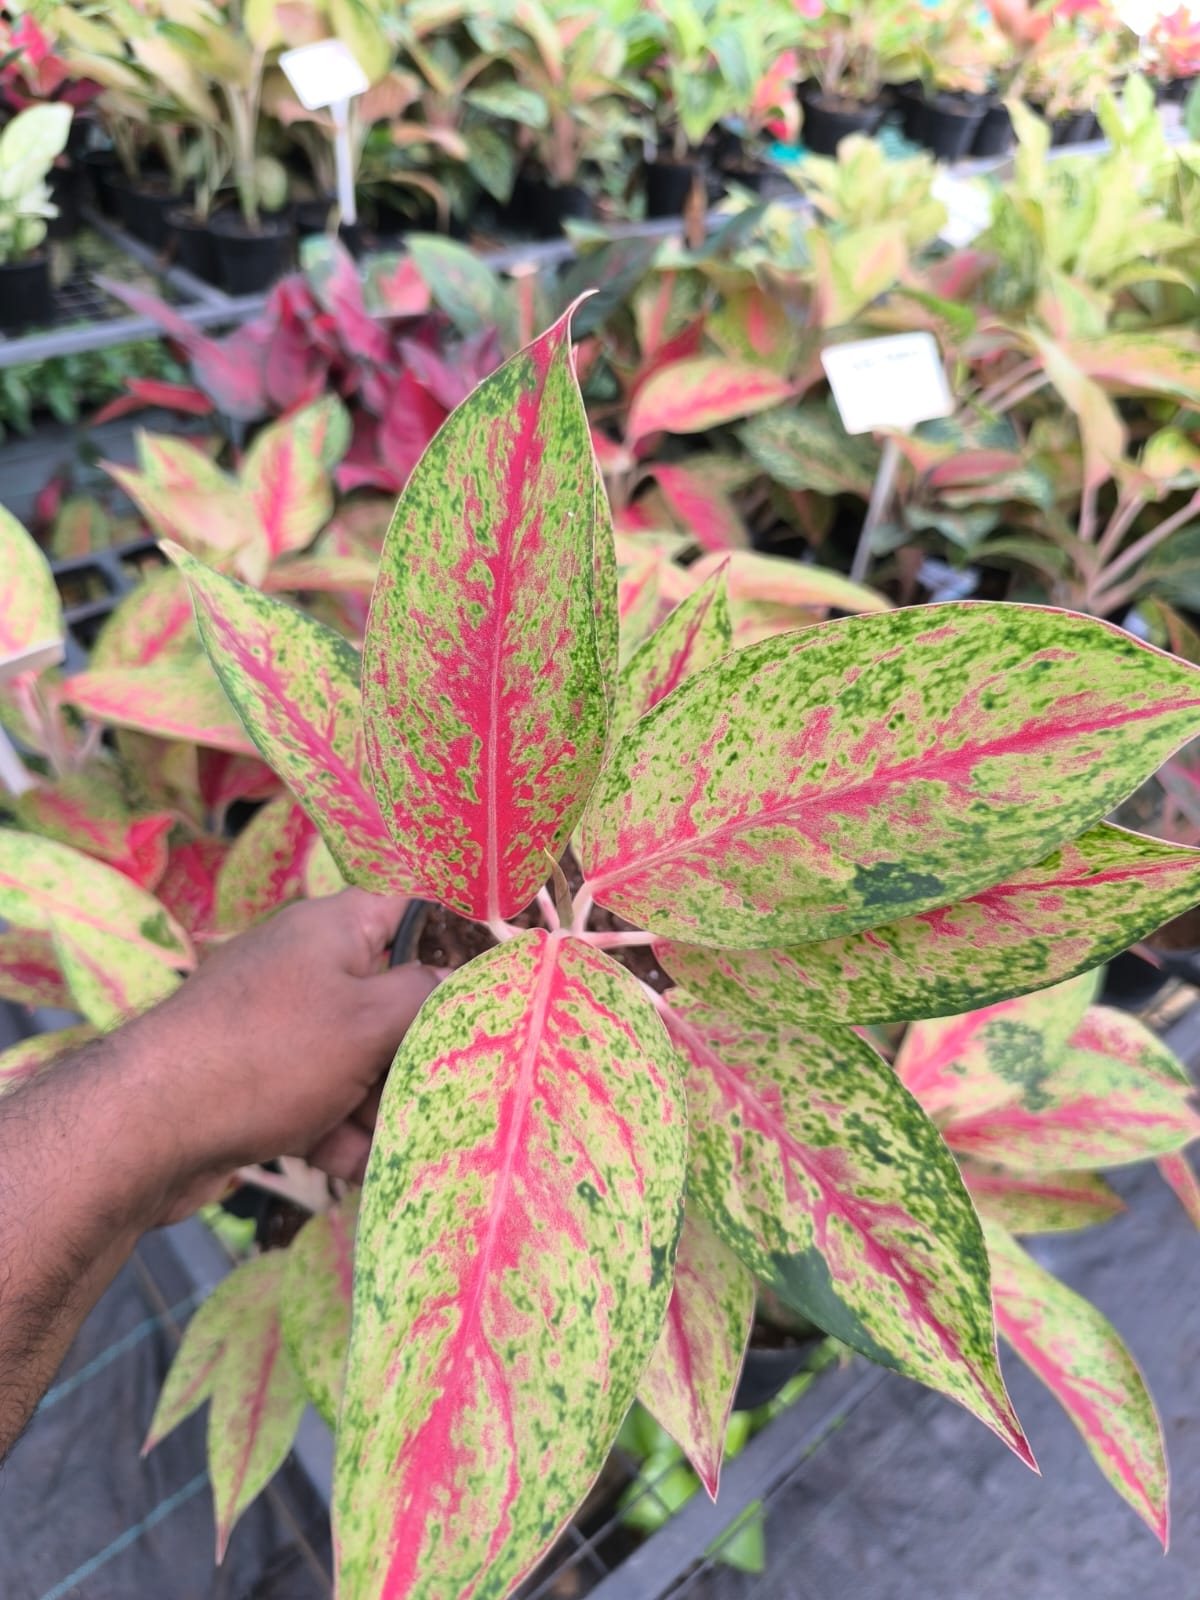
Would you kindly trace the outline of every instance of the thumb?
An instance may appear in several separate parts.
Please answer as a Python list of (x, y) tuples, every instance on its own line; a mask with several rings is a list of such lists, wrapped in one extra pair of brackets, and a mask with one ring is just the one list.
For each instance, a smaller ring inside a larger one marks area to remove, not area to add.
[(417, 963), (408, 963), (363, 980), (363, 1000), (362, 1025), (369, 1039), (381, 1049), (394, 1052), (412, 1024), (425, 1001), (441, 980), (441, 975), (433, 968)]

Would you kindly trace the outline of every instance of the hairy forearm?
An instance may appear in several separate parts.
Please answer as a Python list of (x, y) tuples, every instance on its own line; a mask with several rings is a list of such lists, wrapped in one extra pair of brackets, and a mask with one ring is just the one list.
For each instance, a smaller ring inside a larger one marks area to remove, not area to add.
[(25, 1425), (88, 1311), (131, 1253), (138, 1238), (163, 1210), (171, 1177), (169, 1151), (155, 1126), (152, 1093), (132, 1028), (88, 1046), (55, 1064), (43, 1076), (0, 1100), (0, 1455), (9, 1449)]

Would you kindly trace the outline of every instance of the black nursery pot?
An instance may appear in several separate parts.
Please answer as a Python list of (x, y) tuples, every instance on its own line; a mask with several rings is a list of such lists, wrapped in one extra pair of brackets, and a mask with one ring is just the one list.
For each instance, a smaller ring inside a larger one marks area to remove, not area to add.
[(996, 102), (987, 106), (976, 128), (971, 147), (971, 155), (978, 158), (997, 157), (1005, 154), (1013, 147), (1014, 133), (1011, 117), (1007, 108), (1003, 103)]
[(26, 260), (0, 265), (0, 332), (19, 333), (30, 327), (48, 322), (54, 314), (48, 255), (40, 254)]
[(854, 107), (843, 106), (828, 102), (819, 96), (811, 96), (803, 100), (803, 123), (801, 137), (806, 148), (814, 154), (834, 156), (841, 139), (855, 133), (874, 134), (882, 120), (884, 109), (882, 105), (876, 104)]
[(320, 196), (316, 198), (296, 202), (293, 207), (293, 212), (297, 234), (301, 239), (325, 233), (328, 229), (335, 202), (333, 196)]
[(739, 1411), (756, 1409), (772, 1400), (791, 1379), (807, 1368), (815, 1351), (824, 1340), (819, 1336), (786, 1347), (774, 1349), (759, 1349), (752, 1346), (748, 1348), (733, 1402), (733, 1409)]
[(180, 208), (184, 197), (171, 191), (167, 183), (132, 184), (122, 179), (117, 179), (114, 184), (119, 218), (129, 233), (159, 252), (167, 245), (170, 234), (169, 214)]
[(661, 158), (645, 163), (644, 180), (647, 218), (674, 218), (683, 214), (697, 184), (702, 189), (707, 203), (708, 185), (706, 170), (699, 162), (675, 161)]
[(85, 174), (94, 204), (101, 214), (113, 220), (118, 220), (117, 182), (121, 176), (121, 170), (115, 153), (109, 149), (87, 151), (79, 160)]
[(1133, 951), (1125, 951), (1114, 957), (1107, 965), (1099, 999), (1102, 1004), (1128, 1011), (1139, 1011), (1151, 1002), (1171, 977), (1169, 970), (1155, 966)]
[(49, 186), (52, 200), (57, 209), (58, 216), (47, 220), (47, 234), (50, 239), (60, 241), (73, 238), (81, 225), (81, 207), (85, 182), (83, 175), (72, 166), (55, 166), (49, 176)]
[(167, 213), (168, 241), (176, 264), (201, 280), (215, 286), (220, 282), (220, 272), (215, 243), (209, 220), (200, 218), (186, 208), (177, 206)]
[(262, 292), (290, 270), (294, 254), (294, 233), (290, 217), (262, 216), (257, 229), (250, 228), (236, 207), (214, 214), (210, 224), (222, 286), (230, 295), (248, 295)]
[(985, 115), (985, 106), (979, 102), (972, 103), (950, 95), (939, 95), (923, 106), (920, 123), (922, 136), (920, 140), (938, 161), (955, 162), (964, 159), (971, 149), (978, 129)]

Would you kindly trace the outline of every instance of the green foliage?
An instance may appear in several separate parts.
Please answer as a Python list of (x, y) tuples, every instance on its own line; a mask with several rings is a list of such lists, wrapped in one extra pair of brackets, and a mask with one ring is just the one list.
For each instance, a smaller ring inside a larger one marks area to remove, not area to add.
[(73, 425), (124, 393), (128, 378), (153, 378), (180, 384), (187, 382), (187, 372), (159, 340), (148, 339), (130, 344), (52, 357), (39, 362), (11, 366), (0, 372), (0, 439), (6, 431), (29, 435), (41, 413), (47, 413), (60, 423)]

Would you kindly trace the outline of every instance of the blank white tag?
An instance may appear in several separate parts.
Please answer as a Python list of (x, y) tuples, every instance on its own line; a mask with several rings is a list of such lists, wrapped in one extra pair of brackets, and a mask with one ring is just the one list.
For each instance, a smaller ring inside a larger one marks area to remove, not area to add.
[(322, 109), (364, 93), (369, 86), (366, 74), (346, 44), (337, 39), (328, 39), (292, 49), (280, 55), (279, 64), (303, 106), (309, 111)]
[(950, 415), (954, 407), (936, 341), (930, 332), (918, 331), (831, 346), (820, 355), (846, 432), (853, 435), (886, 428), (907, 430), (924, 421)]
[(46, 642), (14, 655), (0, 657), (0, 684), (23, 673), (38, 670), (46, 666), (57, 664), (65, 658), (64, 641), (58, 640)]

